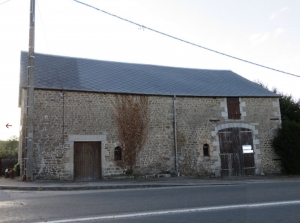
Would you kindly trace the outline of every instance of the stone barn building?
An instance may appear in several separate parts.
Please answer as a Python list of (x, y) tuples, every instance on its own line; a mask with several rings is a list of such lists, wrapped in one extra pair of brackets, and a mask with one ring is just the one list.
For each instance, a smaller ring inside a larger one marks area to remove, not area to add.
[[(279, 101), (279, 96), (229, 70), (214, 70), (196, 69), (103, 61), (42, 54), (35, 54), (34, 102), (33, 167), (33, 179), (84, 180), (92, 180), (108, 176), (122, 174), (125, 170), (117, 165), (117, 160), (122, 160), (122, 147), (118, 138), (117, 127), (113, 114), (116, 110), (114, 106), (118, 95), (125, 95), (129, 97), (146, 97), (148, 102), (149, 120), (146, 140), (137, 156), (134, 171), (141, 174), (155, 174), (167, 171), (188, 175), (202, 176), (213, 173), (224, 176), (233, 175), (260, 174), (264, 172), (278, 171), (279, 167), (270, 143), (275, 131), (281, 123)], [(21, 60), (19, 106), (21, 111), (20, 150), (19, 157), (23, 174), (26, 155), (25, 131), (26, 126), (27, 52), (21, 52)]]

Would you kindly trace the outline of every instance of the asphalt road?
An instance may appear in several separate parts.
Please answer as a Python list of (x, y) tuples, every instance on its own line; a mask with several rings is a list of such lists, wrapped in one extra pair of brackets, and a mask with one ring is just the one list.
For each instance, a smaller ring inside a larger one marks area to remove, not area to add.
[(300, 223), (300, 182), (295, 181), (266, 182), (252, 183), (228, 186), (204, 186), (164, 188), (158, 188), (115, 190), (81, 191), (0, 191), (0, 222), (76, 222), (76, 220), (82, 222), (256, 222), (279, 222)]

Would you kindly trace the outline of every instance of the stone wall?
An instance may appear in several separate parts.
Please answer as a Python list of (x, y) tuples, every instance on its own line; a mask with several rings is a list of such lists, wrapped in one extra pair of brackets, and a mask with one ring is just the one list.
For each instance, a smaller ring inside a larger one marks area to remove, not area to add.
[[(214, 163), (218, 158), (219, 154), (214, 154), (214, 151), (212, 143), (214, 139), (211, 135), (215, 122), (210, 121), (211, 118), (220, 119), (222, 109), (219, 104), (225, 99), (218, 98), (214, 99), (210, 98), (182, 97), (177, 97), (177, 130), (178, 134), (179, 168), (181, 173), (187, 175), (203, 175), (209, 173)], [(209, 153), (210, 157), (204, 157), (203, 150), (203, 144), (208, 144), (210, 149)]]
[[(280, 171), (279, 162), (273, 160), (275, 155), (270, 143), (276, 131), (280, 124), (280, 115), (279, 100), (276, 98), (240, 98), (240, 103), (241, 119), (235, 120), (228, 119), (227, 105), (226, 98), (195, 98), (181, 97), (177, 99), (177, 124), (178, 141), (180, 172), (189, 175), (203, 175), (211, 173), (215, 169), (220, 169), (221, 164), (220, 157), (220, 145), (218, 135), (219, 131), (226, 128), (236, 128), (234, 127), (246, 128), (252, 131), (253, 139), (254, 153), (256, 169), (256, 173)], [(203, 144), (209, 144), (209, 150), (210, 157), (204, 157), (203, 148)]]
[[(35, 90), (34, 154), (34, 178), (49, 179), (65, 179), (70, 180), (74, 179), (74, 150), (73, 145), (76, 138), (85, 140), (94, 139), (101, 139), (102, 176), (121, 174), (124, 170), (114, 164), (114, 148), (118, 146), (116, 127), (112, 117), (112, 113), (114, 109), (115, 95), (102, 93), (40, 90)], [(210, 172), (213, 168), (220, 167), (218, 131), (223, 128), (234, 127), (248, 127), (253, 130), (257, 168), (263, 171), (273, 171), (278, 169), (278, 165), (273, 160), (274, 155), (270, 143), (275, 130), (280, 123), (279, 101), (275, 98), (240, 98), (240, 104), (242, 115), (241, 120), (228, 120), (226, 98), (176, 97), (177, 138), (179, 165), (179, 172), (188, 175), (204, 175)], [(150, 111), (149, 134), (145, 145), (138, 155), (135, 171), (145, 174), (158, 173), (162, 171), (175, 171), (174, 116), (173, 97), (163, 96), (149, 96)], [(209, 157), (204, 157), (203, 148), (204, 143), (209, 145)], [(278, 116), (279, 120), (269, 120)]]
[[(105, 141), (102, 148), (102, 176), (124, 173), (122, 169), (114, 164), (114, 148), (119, 145), (116, 133), (116, 127), (112, 117), (113, 105), (115, 98), (113, 94), (90, 93), (80, 92), (67, 92), (57, 91), (35, 90), (35, 113), (34, 136), (34, 173), (35, 179), (73, 179), (73, 172), (74, 168), (73, 163), (73, 141), (68, 140), (70, 135), (83, 136), (105, 136)], [(150, 112), (149, 135), (143, 150), (139, 153), (136, 171), (146, 173), (156, 173), (165, 170), (173, 170), (174, 156), (173, 112), (173, 101), (168, 97), (150, 97), (149, 101), (150, 105)]]
[(271, 146), (271, 142), (277, 129), (281, 123), (281, 116), (279, 103), (279, 99), (274, 99), (255, 98), (257, 99), (249, 98), (244, 98), (246, 105), (246, 110), (247, 115), (245, 121), (251, 124), (257, 128), (258, 134), (257, 139), (259, 140), (259, 144), (257, 144), (257, 148), (261, 149), (259, 154), (257, 154), (259, 160), (261, 160), (261, 169), (265, 172), (280, 172), (280, 162), (273, 159), (277, 157), (274, 152)]
[(149, 98), (150, 110), (149, 134), (145, 145), (143, 149), (139, 154), (137, 165), (139, 172), (152, 174), (154, 173), (158, 173), (162, 171), (174, 171), (175, 156), (174, 143), (173, 118), (173, 101), (171, 97), (158, 97), (152, 96)]

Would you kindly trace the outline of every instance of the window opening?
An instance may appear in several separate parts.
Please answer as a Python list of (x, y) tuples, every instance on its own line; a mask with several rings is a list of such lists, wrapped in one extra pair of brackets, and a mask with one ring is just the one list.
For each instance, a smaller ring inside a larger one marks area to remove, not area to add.
[(240, 107), (239, 98), (237, 97), (229, 97), (231, 98), (227, 98), (227, 103), (228, 115), (228, 119), (240, 119), (241, 117), (240, 111)]
[(117, 161), (122, 160), (122, 148), (118, 146), (118, 148), (117, 146), (114, 150), (114, 160)]
[(209, 145), (208, 144), (204, 144), (203, 147), (203, 152), (204, 156), (209, 156)]

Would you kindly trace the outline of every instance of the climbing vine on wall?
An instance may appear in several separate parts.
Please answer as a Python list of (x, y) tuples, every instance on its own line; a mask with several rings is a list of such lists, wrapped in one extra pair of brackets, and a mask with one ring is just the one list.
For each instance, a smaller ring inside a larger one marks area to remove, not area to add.
[(121, 160), (115, 161), (117, 165), (123, 168), (130, 169), (132, 170), (136, 163), (137, 156), (139, 151), (141, 150), (145, 143), (148, 135), (149, 111), (148, 96), (117, 95), (115, 97), (115, 102), (113, 114), (113, 118), (117, 127), (117, 133), (120, 145), (119, 145), (122, 149), (122, 156)]

